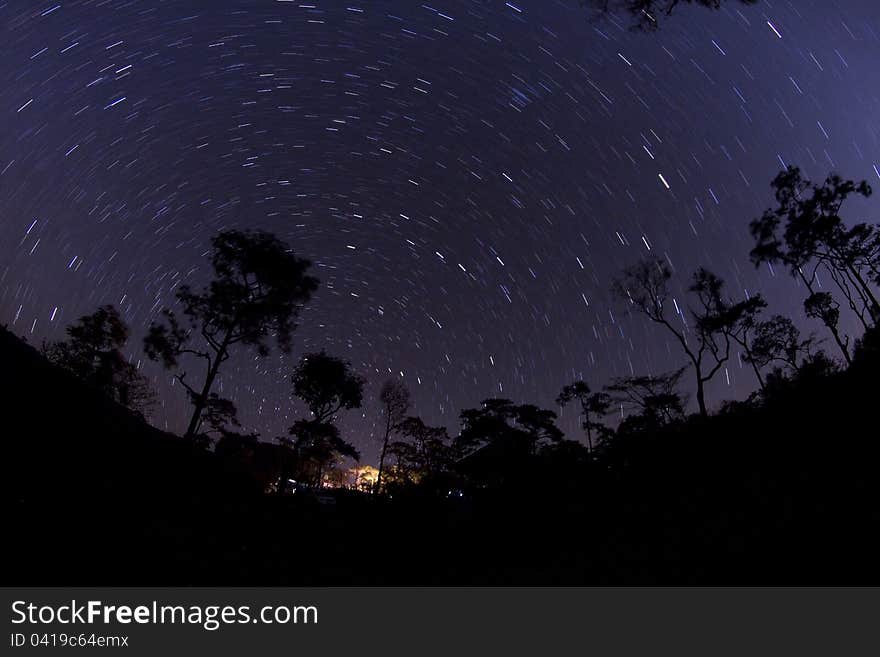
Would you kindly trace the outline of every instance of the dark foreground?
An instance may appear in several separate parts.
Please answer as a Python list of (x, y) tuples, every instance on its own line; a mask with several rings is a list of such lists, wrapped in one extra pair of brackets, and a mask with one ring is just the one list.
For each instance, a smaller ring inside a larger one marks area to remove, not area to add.
[(264, 496), (247, 477), (224, 468), (218, 459), (150, 426), (53, 367), (8, 332), (0, 330), (0, 414), (3, 437), (6, 585), (121, 585), (584, 584), (880, 584), (880, 496), (877, 417), (876, 353), (842, 374), (790, 387), (762, 408), (742, 404), (707, 420), (693, 420), (622, 450), (620, 467), (536, 476), (524, 472), (520, 485), (456, 500), (414, 495), (385, 501), (351, 493), (329, 507), (312, 500)]

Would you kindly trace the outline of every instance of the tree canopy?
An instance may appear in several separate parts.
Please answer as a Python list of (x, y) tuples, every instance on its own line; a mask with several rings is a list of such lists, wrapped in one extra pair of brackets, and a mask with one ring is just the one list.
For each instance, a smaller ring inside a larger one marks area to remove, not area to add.
[(67, 370), (121, 404), (142, 414), (147, 414), (155, 404), (155, 395), (146, 378), (141, 375), (136, 366), (127, 360), (122, 351), (129, 337), (129, 329), (113, 305), (100, 306), (93, 314), (83, 316), (65, 329), (69, 340), (54, 342), (44, 345), (44, 352), (49, 360)]
[[(289, 351), (297, 317), (318, 286), (318, 280), (308, 274), (310, 261), (297, 257), (289, 247), (272, 234), (259, 231), (226, 230), (213, 237), (211, 261), (214, 278), (197, 292), (188, 285), (182, 285), (175, 294), (185, 319), (184, 326), (173, 311), (165, 308), (162, 321), (152, 324), (144, 342), (147, 356), (176, 371), (176, 378), (187, 391), (193, 405), (193, 411), (185, 435), (192, 439), (200, 428), (202, 416), (221, 365), (229, 358), (231, 349), (238, 345), (255, 348), (260, 356), (268, 355), (271, 337), (283, 352)], [(182, 368), (184, 357), (201, 360), (204, 366), (203, 383), (194, 385), (187, 381), (187, 370)]]

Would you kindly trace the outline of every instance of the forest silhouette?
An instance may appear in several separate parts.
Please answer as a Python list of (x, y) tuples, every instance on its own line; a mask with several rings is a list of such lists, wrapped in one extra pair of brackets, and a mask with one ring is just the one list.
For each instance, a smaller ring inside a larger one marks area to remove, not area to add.
[[(717, 275), (701, 267), (685, 282), (689, 299), (675, 301), (669, 290), (679, 275), (663, 260), (644, 260), (625, 267), (610, 286), (619, 303), (679, 345), (680, 369), (621, 377), (608, 382), (574, 381), (562, 386), (556, 402), (579, 412), (584, 435), (564, 436), (553, 410), (492, 397), (462, 412), (456, 436), (411, 414), (409, 392), (399, 379), (383, 383), (377, 409), (362, 409), (366, 382), (349, 363), (323, 351), (304, 354), (290, 373), (291, 394), (309, 411), (278, 438), (242, 432), (234, 403), (214, 390), (222, 365), (237, 349), (273, 359), (273, 350), (292, 351), (299, 314), (319, 285), (306, 260), (273, 235), (256, 231), (223, 231), (212, 240), (212, 279), (201, 290), (182, 285), (177, 292), (178, 310), (165, 309), (144, 338), (144, 353), (167, 369), (186, 393), (193, 412), (182, 437), (160, 431), (147, 422), (157, 399), (144, 376), (122, 355), (130, 332), (115, 308), (106, 305), (68, 327), (65, 340), (32, 347), (6, 329), (0, 330), (0, 381), (8, 465), (6, 501), (14, 581), (59, 584), (307, 584), (862, 583), (878, 581), (878, 440), (873, 406), (880, 363), (880, 225), (847, 223), (842, 216), (849, 197), (872, 195), (869, 186), (832, 175), (817, 185), (790, 167), (774, 179), (775, 206), (750, 223), (753, 263), (784, 268), (803, 294), (804, 316), (818, 331), (804, 336), (793, 319), (771, 312), (761, 295), (734, 298)], [(376, 477), (347, 476), (361, 456), (339, 428), (338, 418), (354, 408), (381, 418), (381, 450)], [(737, 356), (755, 375), (756, 391), (746, 399), (711, 405), (705, 386)], [(617, 426), (607, 420), (612, 408), (625, 410)], [(845, 333), (848, 324), (861, 327), (859, 336)]]

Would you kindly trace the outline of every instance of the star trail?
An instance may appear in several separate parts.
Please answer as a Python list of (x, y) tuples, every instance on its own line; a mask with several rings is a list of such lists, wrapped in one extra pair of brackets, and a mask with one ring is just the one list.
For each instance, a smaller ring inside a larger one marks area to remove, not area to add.
[[(727, 3), (719, 12), (684, 7), (653, 33), (634, 31), (624, 15), (598, 20), (576, 2), (520, 1), (364, 2), (89, 0), (40, 3), (0, 2), (3, 31), (0, 100), (0, 319), (32, 344), (62, 337), (65, 326), (101, 304), (115, 303), (134, 332), (127, 349), (161, 394), (153, 423), (180, 432), (187, 417), (186, 398), (169, 373), (143, 358), (142, 334), (181, 284), (207, 280), (209, 239), (221, 228), (257, 228), (273, 232), (312, 262), (322, 287), (302, 316), (291, 356), (238, 351), (223, 370), (216, 392), (236, 402), (244, 424), (271, 440), (303, 413), (290, 397), (289, 374), (301, 353), (322, 348), (349, 361), (369, 381), (364, 407), (343, 420), (345, 434), (372, 460), (377, 449), (378, 389), (385, 378), (401, 378), (412, 391), (415, 413), (456, 431), (458, 411), (493, 396), (550, 406), (563, 385), (580, 376), (597, 388), (615, 376), (663, 371), (684, 364), (672, 341), (612, 298), (609, 283), (618, 270), (647, 254), (667, 260), (676, 273), (679, 304), (692, 269), (702, 264), (725, 278), (732, 296), (763, 293), (772, 308), (820, 334), (822, 327), (804, 318), (796, 283), (785, 273), (751, 265), (748, 223), (772, 203), (770, 179), (790, 163), (818, 181), (831, 171), (880, 185), (880, 9), (873, 0), (762, 2), (750, 7)], [(709, 389), (710, 404), (747, 395), (754, 387), (751, 372), (734, 358)], [(869, 202), (852, 202), (848, 219), (877, 221)], [(578, 424), (569, 410), (559, 424), (573, 434)]]

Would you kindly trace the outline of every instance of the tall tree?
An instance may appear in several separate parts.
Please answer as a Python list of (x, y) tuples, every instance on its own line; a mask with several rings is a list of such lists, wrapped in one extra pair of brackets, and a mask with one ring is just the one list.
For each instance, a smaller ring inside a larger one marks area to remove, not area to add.
[(866, 329), (880, 320), (880, 305), (872, 283), (880, 266), (880, 228), (862, 223), (848, 229), (840, 215), (843, 204), (853, 195), (867, 197), (873, 192), (866, 181), (856, 183), (832, 174), (819, 186), (804, 178), (798, 167), (790, 167), (777, 175), (772, 184), (777, 204), (749, 225), (756, 243), (750, 254), (755, 264), (781, 264), (787, 267), (792, 275), (803, 283), (808, 293), (805, 308), (807, 315), (821, 320), (829, 330), (847, 362), (851, 362), (848, 337), (840, 333), (838, 304), (828, 292), (820, 291), (819, 273), (825, 271)]
[[(651, 321), (663, 327), (677, 340), (691, 365), (696, 386), (696, 398), (700, 414), (705, 417), (708, 413), (705, 397), (705, 385), (716, 375), (730, 358), (732, 341), (764, 303), (759, 295), (738, 303), (728, 303), (722, 295), (723, 281), (716, 275), (702, 268), (696, 271), (689, 289), (696, 301), (696, 308), (691, 309), (692, 326), (688, 327), (683, 313), (672, 300), (669, 283), (673, 272), (663, 260), (645, 260), (625, 269), (621, 277), (614, 282), (612, 290), (620, 298), (627, 301)], [(674, 306), (680, 320), (674, 323), (669, 314), (670, 305)]]
[(742, 349), (741, 359), (751, 366), (760, 387), (763, 391), (765, 384), (761, 370), (761, 367), (753, 356), (754, 346), (754, 341), (762, 323), (759, 316), (767, 304), (760, 297), (757, 302), (753, 304), (749, 312), (744, 313), (739, 323), (740, 330), (733, 332), (731, 337)]
[(588, 384), (582, 380), (578, 380), (564, 387), (557, 399), (557, 403), (564, 407), (569, 403), (575, 401), (580, 405), (582, 425), (586, 435), (588, 452), (592, 459), (594, 447), (593, 432), (601, 432), (605, 427), (600, 421), (608, 412), (611, 401), (609, 395), (603, 392), (592, 392)]
[(380, 493), (386, 456), (391, 436), (399, 430), (401, 423), (405, 418), (410, 406), (410, 396), (409, 391), (403, 383), (389, 378), (383, 385), (380, 392), (380, 400), (385, 420), (385, 425), (378, 471), (375, 484), (375, 492)]
[(129, 329), (113, 305), (104, 305), (90, 315), (83, 316), (65, 329), (69, 340), (50, 343), (43, 346), (43, 351), (48, 360), (66, 369), (117, 402), (142, 414), (146, 414), (155, 403), (155, 395), (145, 377), (140, 374), (136, 366), (128, 361), (121, 351), (129, 338)]
[[(289, 247), (267, 232), (227, 230), (213, 237), (211, 260), (214, 278), (207, 286), (196, 292), (187, 285), (181, 286), (176, 295), (188, 325), (183, 327), (173, 311), (164, 309), (162, 322), (152, 324), (144, 343), (147, 356), (176, 371), (176, 378), (187, 391), (194, 408), (184, 436), (192, 438), (198, 433), (202, 418), (221, 365), (229, 358), (231, 349), (238, 345), (255, 348), (260, 356), (267, 355), (272, 337), (282, 351), (289, 352), (296, 318), (318, 286), (318, 280), (307, 274), (311, 262), (295, 256)], [(204, 362), (204, 372), (201, 384), (191, 385), (186, 379), (188, 371), (180, 369), (182, 357), (193, 357)], [(192, 345), (195, 336), (200, 338), (201, 345)]]
[(305, 403), (311, 415), (311, 419), (321, 422), (332, 422), (337, 414), (341, 411), (360, 407), (362, 402), (364, 379), (352, 371), (351, 365), (346, 361), (322, 352), (310, 353), (303, 356), (291, 377), (294, 395)]
[(813, 318), (821, 320), (829, 330), (848, 364), (852, 363), (849, 347), (850, 340), (849, 336), (842, 333), (839, 327), (840, 312), (838, 303), (829, 292), (814, 292), (804, 300), (804, 309), (807, 316)]
[(357, 450), (340, 437), (335, 421), (339, 411), (361, 407), (364, 380), (352, 371), (349, 363), (322, 351), (304, 355), (292, 376), (294, 395), (304, 402), (310, 413), (310, 418), (297, 421), (288, 432), (297, 438), (293, 446), (298, 457), (313, 462), (317, 469), (316, 482), (320, 486), (322, 473), (334, 459), (342, 457), (359, 458)]
[(609, 439), (602, 442), (601, 458), (603, 463), (616, 469), (627, 468), (653, 441), (666, 427), (680, 423), (685, 417), (686, 398), (678, 390), (682, 377), (688, 368), (683, 367), (674, 371), (655, 375), (638, 375), (614, 379), (606, 388), (621, 411), (621, 421)]

